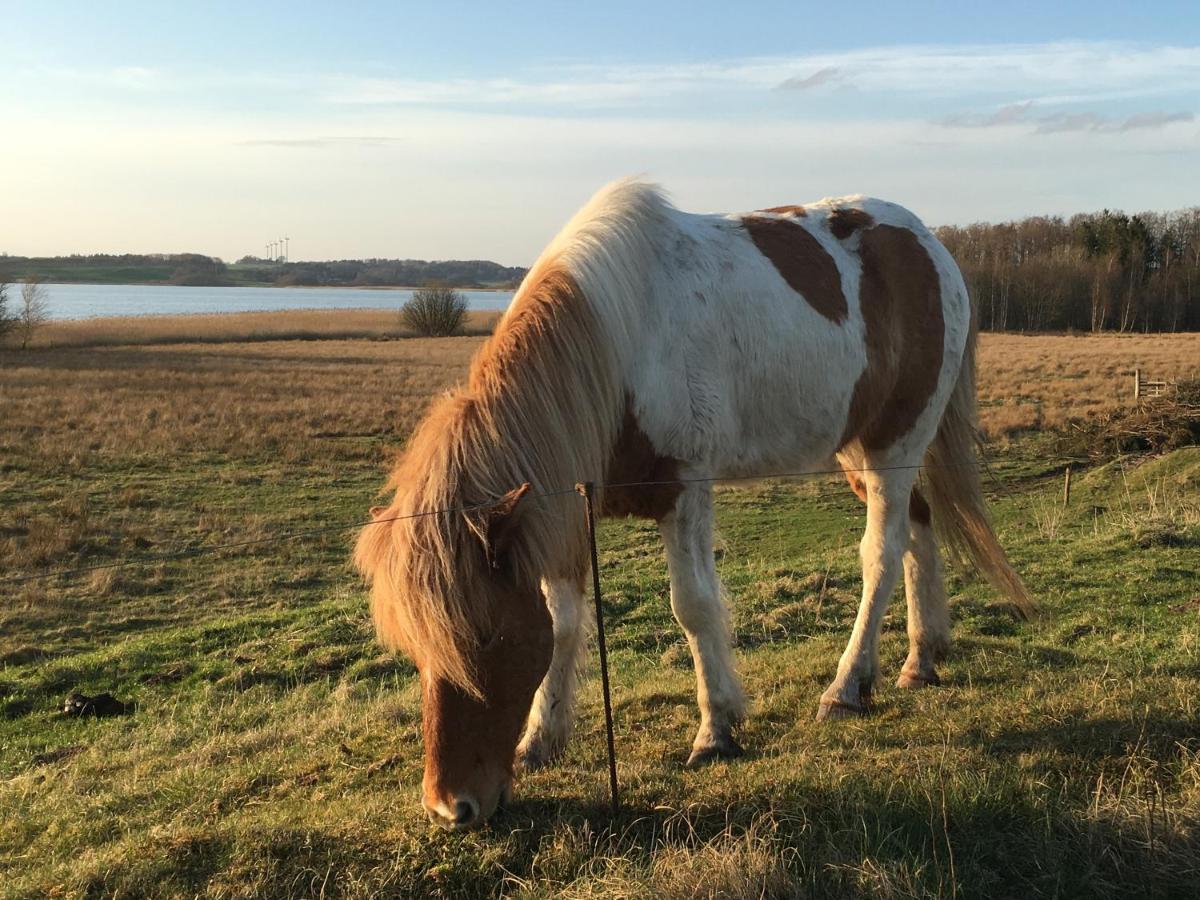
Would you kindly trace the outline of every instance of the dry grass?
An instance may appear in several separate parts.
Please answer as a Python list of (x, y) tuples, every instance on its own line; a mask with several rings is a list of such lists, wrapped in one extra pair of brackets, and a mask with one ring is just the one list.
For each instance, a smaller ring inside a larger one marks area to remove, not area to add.
[(1134, 369), (1140, 368), (1148, 379), (1177, 379), (1200, 371), (1200, 334), (1104, 335), (1028, 335), (982, 334), (979, 357), (979, 392), (982, 429), (992, 438), (1027, 430), (1060, 428), (1070, 421), (1084, 419), (1131, 405)]
[[(1138, 335), (1044, 335), (984, 334), (981, 338), (979, 376), (981, 423), (987, 436), (994, 438), (1042, 428), (1058, 428), (1069, 422), (1112, 411), (1131, 402), (1133, 369), (1141, 368), (1148, 377), (1172, 379), (1195, 374), (1200, 366), (1200, 334)], [(234, 313), (188, 316), (149, 316), (52, 322), (39, 333), (35, 344), (44, 350), (84, 347), (382, 339), (413, 336), (400, 322), (398, 311), (361, 309)], [(491, 333), (500, 313), (469, 311), (464, 334), (477, 337)], [(204, 351), (197, 348), (178, 348), (184, 358)], [(388, 350), (379, 350), (380, 360), (391, 358)], [(8, 354), (17, 365), (22, 361), (20, 354)], [(466, 363), (467, 352), (453, 362)]]
[(421, 340), (274, 341), (259, 343), (189, 344), (49, 349), (12, 354), (0, 363), (5, 392), (0, 397), (0, 454), (21, 447), (40, 467), (77, 466), (98, 455), (106, 458), (203, 452), (243, 455), (279, 454), (284, 458), (337, 459), (349, 454), (361, 455), (364, 444), (346, 439), (406, 435), (431, 397), (459, 379), (480, 338)]
[[(220, 313), (200, 315), (111, 317), (51, 322), (38, 332), (34, 345), (43, 348), (180, 343), (236, 342), (274, 340), (321, 340), (413, 336), (414, 332), (402, 325), (398, 311), (379, 309), (349, 309), (345, 310), (300, 310), (265, 312)], [(491, 311), (469, 311), (463, 333), (476, 336), (490, 333), (501, 313)]]

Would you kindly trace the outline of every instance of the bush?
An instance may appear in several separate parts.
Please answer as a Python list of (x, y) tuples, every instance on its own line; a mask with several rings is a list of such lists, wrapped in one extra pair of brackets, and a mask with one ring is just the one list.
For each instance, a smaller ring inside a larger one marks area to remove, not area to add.
[(414, 292), (412, 296), (401, 308), (400, 315), (402, 324), (419, 335), (432, 337), (452, 335), (460, 329), (466, 317), (467, 299), (462, 293), (447, 287), (427, 287)]

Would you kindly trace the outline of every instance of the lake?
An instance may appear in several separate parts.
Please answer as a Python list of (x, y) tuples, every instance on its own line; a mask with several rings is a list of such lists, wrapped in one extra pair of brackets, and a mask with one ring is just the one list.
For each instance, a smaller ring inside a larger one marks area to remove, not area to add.
[[(358, 308), (397, 309), (412, 295), (412, 290), (390, 289), (256, 287), (198, 287), (159, 285), (101, 285), (48, 283), (43, 285), (46, 293), (49, 317), (53, 319), (78, 319), (102, 316), (163, 315), (303, 309), (354, 309)], [(471, 310), (504, 310), (513, 298), (513, 292), (464, 290)], [(10, 307), (18, 307), (20, 300), (20, 284), (13, 284), (9, 290)]]

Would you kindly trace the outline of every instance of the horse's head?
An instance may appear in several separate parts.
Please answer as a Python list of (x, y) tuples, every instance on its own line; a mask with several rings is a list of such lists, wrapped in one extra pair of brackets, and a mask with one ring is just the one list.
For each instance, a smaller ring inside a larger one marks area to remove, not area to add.
[(378, 633), (385, 643), (403, 648), (411, 655), (420, 673), (425, 751), (422, 802), (432, 821), (448, 829), (465, 829), (480, 823), (493, 813), (511, 785), (515, 750), (537, 688), (549, 667), (553, 646), (552, 623), (537, 579), (508, 560), (508, 550), (519, 525), (519, 504), (527, 483), (479, 514), (462, 514), (462, 519), (387, 519), (396, 507), (371, 510), (380, 523), (364, 529), (356, 553), (357, 564), (372, 581), (372, 606)]

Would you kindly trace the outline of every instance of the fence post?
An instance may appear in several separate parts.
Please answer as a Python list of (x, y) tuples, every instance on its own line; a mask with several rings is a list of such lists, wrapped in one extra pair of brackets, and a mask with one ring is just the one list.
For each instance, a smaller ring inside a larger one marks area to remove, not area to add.
[(1063, 506), (1066, 507), (1070, 503), (1071, 481), (1072, 473), (1071, 466), (1067, 465), (1065, 469), (1063, 493)]
[(1140, 399), (1141, 378), (1140, 369), (1135, 369), (1134, 378), (1135, 376), (1134, 393), (1135, 402)]
[(576, 484), (576, 489), (584, 498), (588, 537), (590, 548), (598, 648), (600, 660), (603, 700), (604, 704), (610, 783), (610, 796), (613, 815), (619, 811), (619, 797), (613, 723), (610, 694), (610, 687), (597, 548), (595, 533), (595, 519), (593, 501), (593, 482)]

